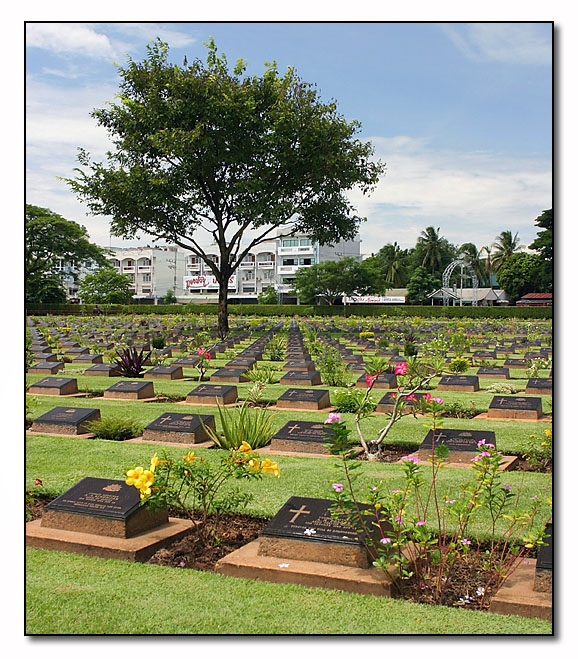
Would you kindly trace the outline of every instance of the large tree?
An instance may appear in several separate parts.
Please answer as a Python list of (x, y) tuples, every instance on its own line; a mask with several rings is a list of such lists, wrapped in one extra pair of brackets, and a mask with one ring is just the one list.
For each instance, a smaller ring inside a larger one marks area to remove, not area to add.
[(330, 305), (334, 304), (344, 295), (350, 296), (357, 294), (361, 295), (374, 292), (376, 285), (375, 271), (364, 262), (360, 262), (351, 257), (346, 257), (338, 261), (327, 261), (303, 268), (298, 269), (293, 284), (293, 291), (304, 303), (314, 303), (318, 299)]
[[(26, 299), (30, 301), (48, 301), (46, 295), (41, 295), (42, 291), (54, 291), (58, 284), (58, 272), (57, 267), (59, 259), (75, 262), (79, 266), (93, 261), (101, 265), (107, 264), (106, 251), (90, 242), (86, 228), (73, 221), (67, 220), (58, 214), (48, 209), (32, 205), (26, 205), (25, 222), (25, 265)], [(53, 297), (52, 292), (48, 297)]]
[(412, 274), (408, 282), (407, 287), (408, 296), (410, 304), (422, 305), (430, 302), (428, 294), (441, 287), (441, 280), (428, 272), (424, 266), (418, 266)]
[(115, 268), (110, 266), (101, 268), (95, 274), (87, 274), (80, 283), (79, 290), (79, 295), (81, 302), (89, 304), (99, 303), (114, 304), (127, 304), (132, 301), (131, 280), (125, 275), (118, 273)]
[[(119, 101), (91, 114), (108, 131), (116, 149), (108, 153), (106, 163), (92, 161), (88, 153), (80, 150), (78, 176), (67, 181), (94, 214), (112, 215), (111, 230), (114, 235), (130, 238), (141, 232), (178, 245), (199, 257), (211, 269), (219, 284), (219, 332), (228, 332), (227, 285), (229, 278), (252, 248), (271, 238), (279, 226), (284, 236), (302, 232), (324, 245), (355, 237), (362, 218), (356, 215), (345, 193), (358, 185), (365, 195), (373, 189), (385, 167), (372, 159), (372, 146), (355, 138), (361, 127), (358, 121), (349, 122), (338, 113), (335, 102), (323, 103), (315, 88), (299, 79), (292, 68), (280, 77), (275, 63), (267, 64), (262, 77), (245, 75), (246, 64), (240, 59), (232, 71), (211, 38), (206, 63), (198, 59), (181, 67), (168, 62), (168, 46), (159, 40), (148, 46), (148, 55), (141, 63), (129, 59), (127, 66), (118, 68), (121, 79)], [(219, 253), (218, 262), (210, 258), (198, 233), (204, 231)], [(249, 232), (249, 240), (242, 244), (243, 237)]]
[(543, 292), (541, 281), (541, 270), (542, 262), (540, 256), (534, 254), (522, 253), (514, 254), (506, 261), (502, 265), (497, 273), (497, 278), (499, 286), (506, 291), (513, 303), (528, 293), (535, 292)]
[(542, 259), (541, 272), (542, 284), (542, 288), (541, 292), (551, 292), (553, 284), (553, 216), (552, 209), (545, 210), (535, 221), (535, 224), (544, 230), (537, 232), (537, 237), (529, 246), (529, 248), (538, 251)]
[(502, 232), (497, 236), (495, 241), (492, 246), (494, 250), (492, 257), (492, 268), (497, 274), (499, 271), (508, 260), (513, 255), (521, 250), (524, 246), (519, 244), (519, 239), (517, 231), (513, 236), (512, 231), (508, 230)]
[(373, 264), (379, 270), (381, 277), (381, 284), (378, 289), (383, 293), (387, 288), (396, 287), (403, 287), (406, 283), (408, 278), (407, 269), (408, 265), (407, 250), (401, 248), (397, 242), (392, 243), (394, 244), (389, 243), (385, 245), (375, 254), (367, 258), (364, 262)]

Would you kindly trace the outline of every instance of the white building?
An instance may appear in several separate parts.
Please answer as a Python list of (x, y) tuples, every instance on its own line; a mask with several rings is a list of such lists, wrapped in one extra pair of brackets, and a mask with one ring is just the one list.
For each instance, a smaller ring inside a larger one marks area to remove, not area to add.
[[(280, 228), (274, 238), (253, 248), (245, 258), (231, 278), (229, 286), (229, 302), (256, 302), (258, 294), (268, 287), (275, 289), (281, 302), (291, 303), (297, 301), (289, 292), (298, 269), (322, 262), (339, 260), (347, 256), (360, 258), (360, 240), (341, 241), (332, 246), (320, 246), (304, 235), (284, 237)], [(161, 301), (169, 290), (174, 290), (179, 302), (216, 302), (218, 298), (218, 288), (211, 270), (202, 260), (191, 252), (171, 245), (151, 248), (112, 248), (113, 255), (110, 260), (119, 272), (129, 276), (133, 283), (134, 297), (142, 299), (151, 298)], [(217, 245), (203, 247), (204, 251), (216, 263), (220, 262)]]

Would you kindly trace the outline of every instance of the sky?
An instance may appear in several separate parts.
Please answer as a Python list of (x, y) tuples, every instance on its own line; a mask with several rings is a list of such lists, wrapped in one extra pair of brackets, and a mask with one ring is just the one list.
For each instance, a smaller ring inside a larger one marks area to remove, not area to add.
[(361, 122), (360, 139), (373, 143), (375, 156), (386, 164), (386, 173), (368, 198), (355, 189), (347, 194), (361, 215), (367, 218), (360, 231), (362, 253), (367, 254), (394, 240), (404, 248), (413, 247), (422, 230), (431, 225), (452, 243), (474, 242), (478, 247), (491, 245), (502, 230), (517, 232), (522, 245), (529, 245), (536, 236), (535, 218), (552, 206), (552, 59), (553, 28), (551, 22), (340, 22), (74, 22), (28, 22), (26, 26), (26, 202), (58, 213), (85, 226), (94, 242), (117, 247), (150, 243), (149, 237), (128, 241), (109, 235), (107, 218), (91, 216), (60, 177), (73, 177), (78, 147), (86, 148), (98, 161), (111, 146), (104, 129), (98, 127), (89, 112), (115, 100), (120, 79), (115, 65), (145, 58), (147, 44), (158, 36), (169, 45), (169, 60), (181, 66), (183, 59), (206, 59), (205, 43), (211, 36), (233, 66), (239, 57), (247, 61), (249, 74), (263, 74), (265, 62), (276, 61), (281, 73), (291, 66), (304, 81), (315, 84), (323, 101), (335, 100), (343, 117)]

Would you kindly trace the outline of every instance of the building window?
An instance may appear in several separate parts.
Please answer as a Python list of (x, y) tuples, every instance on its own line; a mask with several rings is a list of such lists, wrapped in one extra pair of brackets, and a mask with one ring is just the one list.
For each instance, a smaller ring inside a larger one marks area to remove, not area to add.
[(308, 238), (301, 238), (299, 242), (300, 246), (312, 246), (312, 240)]
[(150, 283), (151, 281), (151, 275), (149, 274), (144, 274), (142, 277), (142, 281), (145, 283)]
[(314, 261), (313, 260), (312, 258), (300, 258), (299, 261), (300, 265), (312, 265)]
[(296, 258), (290, 258), (288, 259), (283, 259), (283, 262), (282, 262), (284, 266), (294, 266), (298, 265), (298, 259)]
[(253, 286), (243, 286), (242, 291), (244, 293), (254, 293), (255, 291), (255, 287)]
[(299, 240), (295, 238), (287, 238), (282, 240), (282, 246), (285, 247), (295, 247), (299, 245)]
[(150, 287), (146, 288), (142, 288), (142, 291), (143, 295), (145, 293), (150, 293), (151, 291)]

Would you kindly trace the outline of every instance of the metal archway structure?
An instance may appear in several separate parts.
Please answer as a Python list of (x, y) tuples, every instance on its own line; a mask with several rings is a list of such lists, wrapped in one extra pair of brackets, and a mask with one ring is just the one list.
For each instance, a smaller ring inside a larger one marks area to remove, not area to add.
[[(472, 306), (478, 306), (478, 281), (477, 276), (471, 265), (463, 259), (457, 259), (448, 265), (443, 274), (442, 279), (442, 288), (443, 302), (444, 306), (449, 306), (449, 296), (448, 292), (450, 279), (453, 272), (456, 267), (460, 266), (460, 306), (462, 306), (463, 298), (463, 282), (464, 278), (468, 278), (472, 280)], [(467, 269), (467, 273), (463, 272)]]

